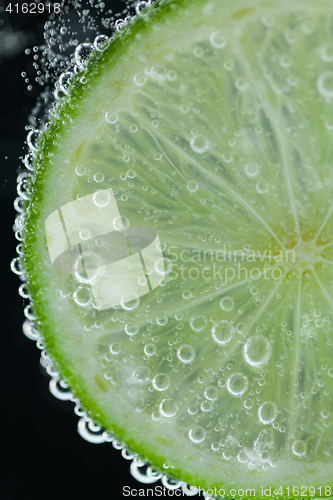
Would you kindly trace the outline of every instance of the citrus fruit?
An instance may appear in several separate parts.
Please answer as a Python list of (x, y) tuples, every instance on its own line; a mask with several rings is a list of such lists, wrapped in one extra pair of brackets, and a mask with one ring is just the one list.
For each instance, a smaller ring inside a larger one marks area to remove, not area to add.
[(94, 421), (116, 434), (129, 448), (169, 475), (202, 488), (224, 490), (225, 496), (328, 497), (333, 486), (333, 245), (333, 160), (333, 4), (327, 0), (278, 0), (173, 0), (138, 9), (137, 18), (122, 28), (112, 41), (91, 54), (79, 73), (60, 85), (65, 95), (54, 109), (49, 124), (33, 147), (35, 159), (26, 197), (31, 197), (22, 225), (24, 238), (22, 265), (28, 284), (36, 326), (56, 367)]

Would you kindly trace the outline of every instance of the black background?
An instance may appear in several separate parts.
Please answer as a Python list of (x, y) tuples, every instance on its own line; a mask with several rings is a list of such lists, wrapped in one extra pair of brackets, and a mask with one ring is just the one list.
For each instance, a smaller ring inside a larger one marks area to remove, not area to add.
[[(28, 116), (35, 102), (38, 91), (37, 84), (30, 93), (21, 75), (30, 63), (23, 50), (42, 42), (44, 16), (32, 18), (28, 15), (8, 18), (3, 11), (0, 15), (1, 22), (0, 55), (0, 205), (1, 284), (0, 371), (0, 413), (1, 417), (0, 458), (0, 500), (50, 500), (123, 498), (123, 486), (128, 485), (137, 489), (145, 487), (134, 480), (129, 472), (129, 464), (110, 443), (95, 445), (84, 441), (76, 431), (78, 417), (73, 413), (74, 403), (57, 401), (48, 391), (49, 380), (39, 362), (40, 352), (32, 341), (22, 334), (23, 312), (23, 300), (16, 292), (21, 282), (10, 270), (10, 261), (16, 254), (16, 241), (12, 230), (15, 214), (13, 203), (16, 196), (16, 178), (21, 156), (26, 152), (25, 139)], [(13, 52), (4, 50), (4, 33), (8, 34), (11, 30), (21, 36), (19, 45)], [(117, 13), (119, 2), (111, 0), (112, 7)], [(0, 8), (6, 6), (8, 1), (0, 0)]]

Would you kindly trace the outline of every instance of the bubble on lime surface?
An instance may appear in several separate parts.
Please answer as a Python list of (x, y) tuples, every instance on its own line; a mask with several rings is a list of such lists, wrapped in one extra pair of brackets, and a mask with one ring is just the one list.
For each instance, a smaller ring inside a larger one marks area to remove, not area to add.
[(278, 413), (278, 409), (275, 403), (271, 402), (265, 402), (259, 407), (258, 411), (258, 415), (260, 422), (266, 425), (271, 424), (273, 423), (276, 418)]
[(165, 417), (170, 418), (174, 417), (177, 413), (179, 408), (176, 400), (172, 398), (167, 398), (162, 400), (159, 406), (159, 408), (161, 415)]
[(97, 207), (105, 207), (110, 203), (111, 199), (111, 195), (108, 191), (102, 190), (98, 190), (94, 193), (93, 198), (93, 200)]
[(139, 329), (139, 327), (137, 323), (133, 322), (129, 323), (128, 322), (125, 326), (125, 329), (126, 333), (130, 336), (132, 336), (138, 333)]
[(89, 288), (84, 287), (80, 287), (74, 292), (73, 296), (74, 300), (79, 306), (86, 307), (91, 303), (91, 293), (89, 289)]
[(221, 308), (226, 311), (230, 311), (232, 310), (234, 306), (234, 302), (232, 298), (230, 297), (223, 297), (225, 298), (221, 299), (220, 304)]
[(228, 391), (231, 395), (236, 397), (240, 397), (247, 391), (248, 385), (248, 380), (246, 376), (244, 374), (240, 373), (234, 373), (228, 378), (227, 383), (227, 387)]
[(270, 342), (265, 337), (258, 335), (249, 338), (244, 347), (243, 353), (245, 361), (252, 367), (259, 367), (265, 365), (269, 360), (271, 356), (272, 352), (272, 348)]
[(156, 353), (156, 349), (155, 345), (151, 343), (147, 343), (144, 347), (144, 352), (147, 356), (151, 356), (155, 354)]
[(194, 360), (195, 356), (195, 351), (193, 347), (189, 345), (183, 345), (178, 348), (177, 352), (177, 356), (181, 362), (186, 364), (190, 363)]
[(307, 446), (305, 442), (301, 440), (295, 440), (292, 445), (292, 450), (293, 454), (297, 457), (305, 457), (306, 455)]
[(187, 188), (189, 192), (193, 193), (197, 191), (199, 186), (197, 182), (193, 180), (190, 180), (187, 184)]
[(245, 168), (245, 172), (249, 177), (253, 177), (257, 175), (259, 171), (259, 167), (257, 163), (253, 162), (249, 162), (251, 163), (246, 164)]
[(163, 391), (167, 389), (170, 385), (171, 381), (169, 376), (167, 374), (163, 373), (158, 373), (153, 379), (153, 387), (158, 391)]
[(193, 136), (190, 142), (192, 148), (194, 152), (201, 154), (205, 153), (208, 150), (209, 146), (209, 141), (207, 137), (203, 135), (199, 134), (194, 136)]
[(218, 345), (222, 345), (226, 344), (231, 341), (234, 335), (234, 326), (229, 322), (225, 320), (222, 320), (214, 324), (211, 330), (212, 332), (212, 336), (214, 340)]
[(205, 329), (207, 324), (207, 320), (205, 316), (203, 315), (199, 315), (201, 316), (196, 316), (191, 319), (190, 321), (190, 325), (191, 329), (197, 332), (201, 331)]
[(196, 426), (189, 430), (189, 437), (192, 442), (196, 443), (200, 443), (204, 441), (206, 434), (206, 432), (203, 427), (199, 426)]
[(328, 98), (332, 98), (333, 96), (333, 71), (325, 71), (325, 72), (321, 74), (318, 78), (317, 82), (317, 86), (319, 91), (322, 96)]

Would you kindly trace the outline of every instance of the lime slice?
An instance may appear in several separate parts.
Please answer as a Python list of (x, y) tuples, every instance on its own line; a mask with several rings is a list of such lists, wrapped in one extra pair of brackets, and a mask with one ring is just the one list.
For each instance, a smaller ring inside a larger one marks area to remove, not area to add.
[(57, 368), (95, 421), (115, 433), (127, 446), (172, 476), (202, 488), (222, 488), (227, 496), (266, 497), (270, 487), (277, 498), (330, 496), (333, 485), (333, 284), (333, 171), (333, 68), (332, 1), (178, 0), (157, 5), (141, 15), (75, 78), (39, 142), (31, 184), (32, 198), (26, 213), (24, 263), (38, 326)]

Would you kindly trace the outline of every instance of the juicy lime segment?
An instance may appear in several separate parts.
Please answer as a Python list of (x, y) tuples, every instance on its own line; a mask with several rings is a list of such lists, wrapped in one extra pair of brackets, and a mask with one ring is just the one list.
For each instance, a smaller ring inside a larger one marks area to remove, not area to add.
[[(333, 486), (333, 286), (333, 162), (333, 77), (332, 34), (333, 8), (330, 2), (258, 1), (174, 1), (157, 8), (114, 41), (90, 67), (46, 131), (42, 153), (38, 156), (25, 237), (25, 264), (34, 301), (34, 309), (49, 350), (66, 379), (95, 420), (113, 430), (129, 446), (172, 475), (203, 488), (255, 488), (257, 498), (263, 495), (261, 488), (301, 485), (316, 487)], [(53, 228), (57, 227), (57, 241), (74, 249), (65, 271), (56, 270), (50, 250)], [(92, 207), (79, 222), (76, 211), (70, 231), (66, 224), (67, 210), (88, 200)], [(92, 262), (96, 255), (117, 263), (117, 272), (92, 272), (106, 265)], [(120, 287), (124, 259), (137, 278)], [(143, 228), (151, 250), (145, 254), (142, 233), (131, 233), (131, 228)], [(101, 303), (100, 293), (109, 298), (119, 288), (118, 300)], [(115, 242), (114, 233), (118, 233), (122, 254)]]

